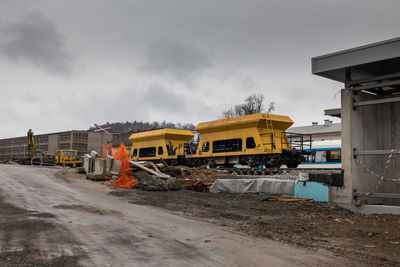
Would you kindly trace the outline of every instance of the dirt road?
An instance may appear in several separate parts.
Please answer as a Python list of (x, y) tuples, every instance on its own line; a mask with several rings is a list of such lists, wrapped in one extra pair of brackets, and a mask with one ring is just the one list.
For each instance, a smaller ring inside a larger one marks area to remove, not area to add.
[(231, 232), (220, 226), (188, 219), (179, 213), (167, 212), (161, 209), (131, 204), (124, 199), (109, 195), (101, 185), (86, 180), (82, 180), (71, 183), (54, 175), (57, 169), (9, 165), (0, 165), (0, 265), (49, 266), (160, 266), (235, 266), (282, 266), (305, 265), (309, 266), (330, 265), (342, 265), (347, 263), (344, 259), (336, 257), (323, 250), (308, 250), (268, 240)]

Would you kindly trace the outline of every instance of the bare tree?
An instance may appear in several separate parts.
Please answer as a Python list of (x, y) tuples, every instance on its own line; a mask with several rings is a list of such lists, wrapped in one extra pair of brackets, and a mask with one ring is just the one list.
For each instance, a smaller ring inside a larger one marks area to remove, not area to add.
[(231, 108), (227, 110), (222, 112), (222, 117), (225, 118), (231, 118), (235, 117), (235, 112), (233, 108), (231, 106)]
[(273, 101), (269, 103), (269, 107), (267, 113), (270, 113), (275, 110), (275, 102)]
[[(227, 110), (222, 112), (222, 118), (229, 118), (258, 113), (261, 113), (265, 111), (264, 104), (265, 97), (261, 94), (256, 94), (254, 93), (250, 95), (245, 99), (245, 103), (243, 104), (236, 105)], [(273, 101), (268, 104), (270, 105), (269, 106), (267, 112), (268, 113), (272, 112), (275, 108), (275, 102)]]

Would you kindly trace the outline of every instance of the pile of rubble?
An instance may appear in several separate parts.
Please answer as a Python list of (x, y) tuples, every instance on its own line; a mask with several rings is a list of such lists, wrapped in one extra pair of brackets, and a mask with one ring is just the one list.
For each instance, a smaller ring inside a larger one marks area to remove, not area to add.
[(328, 198), (328, 186), (310, 179), (308, 172), (288, 170), (283, 170), (273, 175), (239, 175), (235, 172), (230, 172), (226, 170), (217, 168), (211, 169), (206, 166), (196, 168), (192, 168), (181, 166), (170, 166), (164, 161), (158, 165), (151, 162), (142, 162), (130, 161), (127, 153), (125, 147), (121, 147), (114, 156), (107, 155), (102, 157), (97, 153), (93, 151), (89, 154), (84, 155), (83, 160), (83, 170), (86, 174), (87, 178), (93, 180), (109, 180), (113, 186), (131, 189), (132, 188), (140, 189), (150, 191), (162, 191), (186, 189), (200, 192), (223, 193), (261, 193), (277, 195), (287, 195), (299, 198), (312, 198), (318, 201), (322, 201), (326, 202)]
[[(162, 172), (155, 164), (148, 162), (144, 164), (138, 162), (130, 161), (131, 169), (129, 169), (135, 179), (139, 182), (133, 186), (134, 188), (153, 191), (180, 190), (182, 187), (176, 178)], [(101, 157), (97, 152), (93, 151), (89, 154), (85, 154), (83, 157), (83, 166), (80, 171), (84, 172), (89, 180), (102, 180), (100, 181), (108, 180), (113, 181), (113, 185), (116, 185), (116, 181), (121, 178), (122, 174), (121, 165), (121, 160), (117, 160), (108, 154), (106, 157)]]

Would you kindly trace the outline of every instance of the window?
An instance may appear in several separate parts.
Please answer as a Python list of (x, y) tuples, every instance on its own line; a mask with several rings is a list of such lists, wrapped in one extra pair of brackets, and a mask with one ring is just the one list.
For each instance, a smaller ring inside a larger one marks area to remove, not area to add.
[(67, 156), (72, 157), (76, 156), (76, 151), (62, 151), (62, 156)]
[(330, 150), (329, 153), (328, 162), (341, 162), (341, 150)]
[(139, 151), (139, 157), (155, 157), (156, 155), (156, 147), (148, 147), (146, 148), (140, 148)]
[(164, 147), (160, 146), (158, 148), (158, 155), (163, 155), (163, 148)]
[(315, 155), (306, 155), (305, 157), (305, 161), (303, 162), (339, 162), (340, 164), (341, 160), (341, 150), (339, 149), (334, 149), (332, 150), (319, 150), (315, 151)]
[(214, 141), (213, 144), (213, 153), (233, 152), (238, 151), (242, 151), (242, 139), (230, 139), (228, 140), (224, 140)]
[(313, 160), (313, 155), (304, 155), (304, 161), (302, 162), (310, 162), (310, 163), (316, 160)]
[(315, 158), (315, 162), (327, 162), (327, 151), (325, 151), (319, 150), (321, 151), (316, 151)]
[(134, 149), (133, 154), (134, 157), (138, 156), (137, 155), (137, 149)]
[(252, 149), (256, 147), (256, 145), (253, 137), (248, 137), (246, 140), (246, 148), (248, 149)]
[(204, 142), (203, 144), (202, 151), (204, 152), (208, 152), (209, 150), (209, 142)]

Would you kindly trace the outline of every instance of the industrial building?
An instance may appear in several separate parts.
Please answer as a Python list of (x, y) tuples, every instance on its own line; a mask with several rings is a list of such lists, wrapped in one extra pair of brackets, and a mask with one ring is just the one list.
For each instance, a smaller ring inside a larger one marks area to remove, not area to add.
[(313, 122), (312, 125), (306, 126), (304, 126), (290, 127), (287, 131), (291, 133), (296, 133), (300, 134), (311, 135), (313, 141), (339, 140), (341, 140), (341, 123), (333, 123), (333, 122), (329, 120), (325, 120), (323, 124), (318, 124), (317, 122)]
[(312, 59), (312, 73), (330, 79), (343, 83), (344, 87), (341, 92), (342, 157), (342, 167), (344, 174), (344, 186), (330, 188), (331, 202), (338, 205), (363, 212), (386, 213), (400, 213), (400, 163), (399, 159), (400, 149), (400, 38), (396, 38), (385, 41), (338, 52), (317, 57)]
[[(46, 134), (34, 135), (36, 149), (37, 151), (54, 153), (55, 155), (56, 150), (63, 149), (71, 149), (78, 150), (78, 155), (80, 156), (92, 150), (94, 150), (100, 153), (102, 148), (102, 144), (109, 142), (112, 138), (112, 135), (102, 132), (90, 132), (82, 130), (74, 130), (70, 131)], [(28, 155), (27, 136), (12, 138), (0, 139), (0, 162), (1, 162), (26, 158)]]

